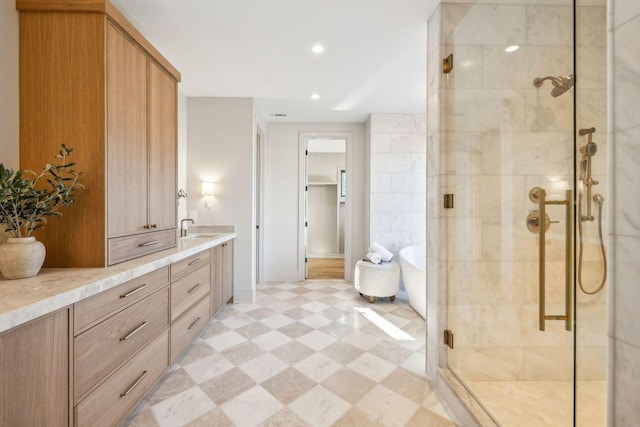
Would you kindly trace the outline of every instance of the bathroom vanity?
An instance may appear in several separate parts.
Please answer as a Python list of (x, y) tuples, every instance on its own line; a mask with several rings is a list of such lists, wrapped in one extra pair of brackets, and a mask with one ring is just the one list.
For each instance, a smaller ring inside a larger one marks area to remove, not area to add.
[(0, 280), (0, 421), (0, 425), (57, 426), (109, 426), (117, 424), (129, 414), (220, 308), (232, 299), (232, 256), (234, 233), (219, 233), (206, 236), (179, 239), (177, 247), (105, 268), (61, 269), (45, 269), (36, 277), (19, 280)]

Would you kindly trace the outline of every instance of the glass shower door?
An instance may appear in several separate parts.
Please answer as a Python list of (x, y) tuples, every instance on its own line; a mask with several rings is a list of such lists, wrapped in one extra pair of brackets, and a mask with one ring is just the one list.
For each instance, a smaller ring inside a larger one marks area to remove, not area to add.
[(506, 426), (574, 426), (574, 320), (575, 142), (575, 89), (573, 1), (545, 5), (516, 0), (511, 4), (469, 4), (443, 5), (443, 36), (447, 52), (454, 55), (454, 70), (445, 77), (443, 122), (446, 151), (446, 192), (455, 195), (454, 209), (444, 211), (447, 225), (447, 322), (455, 337), (453, 349), (448, 350), (448, 366), (499, 424)]

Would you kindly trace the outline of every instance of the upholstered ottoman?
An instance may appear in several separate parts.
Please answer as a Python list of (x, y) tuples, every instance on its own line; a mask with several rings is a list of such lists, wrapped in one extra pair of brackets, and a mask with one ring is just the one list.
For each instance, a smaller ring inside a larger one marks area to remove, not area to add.
[(370, 304), (374, 302), (376, 297), (389, 297), (391, 301), (395, 301), (395, 294), (399, 291), (400, 273), (400, 268), (398, 264), (394, 262), (375, 264), (364, 260), (360, 260), (356, 263), (355, 272), (354, 286), (361, 296), (368, 296)]

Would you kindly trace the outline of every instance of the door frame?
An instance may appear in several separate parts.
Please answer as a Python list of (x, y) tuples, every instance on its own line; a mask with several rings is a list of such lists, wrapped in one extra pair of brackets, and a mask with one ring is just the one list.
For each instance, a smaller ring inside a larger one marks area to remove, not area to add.
[(256, 227), (254, 231), (256, 240), (255, 247), (256, 252), (255, 257), (256, 266), (255, 271), (255, 283), (259, 283), (263, 277), (264, 263), (264, 229), (263, 225), (264, 221), (264, 182), (265, 156), (264, 152), (265, 134), (259, 125), (256, 125), (255, 143), (256, 163), (254, 182), (255, 187), (254, 191), (255, 197), (254, 211)]
[[(340, 131), (325, 132), (319, 131), (317, 132), (299, 132), (299, 170), (298, 181), (299, 185), (298, 198), (298, 280), (305, 280), (306, 276), (306, 255), (305, 221), (307, 174), (307, 163), (306, 159), (307, 143), (309, 139), (319, 138), (332, 139), (343, 139), (346, 141), (345, 150), (345, 167), (348, 174), (353, 174), (353, 168), (352, 141), (353, 137), (352, 132)], [(344, 255), (344, 281), (352, 276), (352, 196), (353, 179), (347, 176), (346, 183), (345, 218)]]

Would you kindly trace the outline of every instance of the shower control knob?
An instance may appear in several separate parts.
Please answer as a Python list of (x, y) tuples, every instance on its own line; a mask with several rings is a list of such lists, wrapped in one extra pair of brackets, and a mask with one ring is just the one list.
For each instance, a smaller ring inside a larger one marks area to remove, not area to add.
[(541, 192), (545, 190), (541, 187), (535, 187), (530, 190), (529, 194), (529, 198), (532, 202), (537, 204), (539, 201)]
[[(528, 230), (535, 234), (539, 234), (540, 220), (540, 213), (538, 210), (531, 211), (528, 216), (526, 221)], [(552, 221), (549, 216), (549, 215), (545, 213), (545, 218), (544, 222), (545, 226), (545, 231), (547, 231), (552, 223), (559, 223), (559, 221)]]

